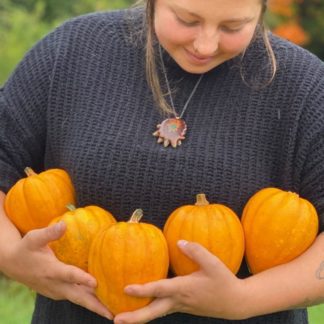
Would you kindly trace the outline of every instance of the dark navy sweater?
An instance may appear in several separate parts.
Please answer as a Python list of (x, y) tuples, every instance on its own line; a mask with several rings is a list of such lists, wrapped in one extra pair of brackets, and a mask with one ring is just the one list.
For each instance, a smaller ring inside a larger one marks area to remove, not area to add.
[[(188, 126), (187, 139), (176, 149), (158, 144), (152, 134), (158, 124), (164, 118), (155, 104), (145, 76), (144, 36), (140, 32), (142, 25), (141, 10), (90, 14), (70, 20), (48, 35), (31, 49), (13, 73), (0, 92), (0, 189), (6, 192), (23, 174), (24, 167), (31, 166), (37, 171), (55, 167), (65, 168), (71, 176), (76, 189), (79, 206), (95, 204), (110, 210), (118, 220), (126, 220), (136, 208), (144, 209), (144, 220), (162, 228), (169, 214), (179, 206), (194, 203), (196, 193), (204, 192), (210, 202), (226, 204), (241, 216), (243, 207), (252, 194), (264, 187), (272, 186), (297, 192), (314, 203), (321, 217), (321, 231), (324, 227), (324, 67), (322, 62), (309, 52), (272, 35), (271, 41), (278, 63), (278, 70), (272, 84), (265, 86), (269, 76), (269, 61), (262, 41), (258, 37), (249, 47), (242, 62), (237, 57), (206, 73), (190, 103), (184, 117)], [(52, 324), (105, 323), (110, 322), (68, 301), (54, 301), (38, 295), (32, 323)], [(306, 310), (292, 310), (241, 321), (227, 321), (175, 313), (152, 322), (156, 323), (251, 323), (307, 323)], [(165, 65), (172, 88), (177, 88), (173, 95), (176, 109), (180, 112), (198, 77), (183, 70), (164, 52)], [(249, 275), (244, 262), (238, 276), (244, 277)]]

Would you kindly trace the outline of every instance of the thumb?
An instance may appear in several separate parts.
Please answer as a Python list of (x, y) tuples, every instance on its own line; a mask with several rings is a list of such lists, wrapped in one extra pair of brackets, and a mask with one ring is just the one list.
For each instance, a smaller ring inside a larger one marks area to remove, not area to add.
[(204, 247), (200, 244), (195, 242), (190, 242), (183, 240), (179, 240), (177, 244), (183, 253), (193, 261), (198, 264), (202, 271), (215, 273), (215, 267), (224, 266), (222, 262), (219, 259), (219, 258), (210, 252)]
[(56, 240), (63, 236), (64, 233), (66, 229), (66, 225), (63, 221), (59, 221), (59, 222), (44, 228), (32, 230), (27, 233), (23, 238), (27, 241), (26, 242), (30, 248), (38, 248), (46, 246), (49, 242)]

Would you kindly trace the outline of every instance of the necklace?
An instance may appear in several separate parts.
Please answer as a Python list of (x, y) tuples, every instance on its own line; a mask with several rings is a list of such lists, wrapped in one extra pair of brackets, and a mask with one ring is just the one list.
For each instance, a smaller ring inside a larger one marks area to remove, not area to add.
[(161, 46), (159, 46), (159, 51), (162, 68), (170, 100), (170, 103), (173, 110), (174, 117), (166, 119), (157, 125), (157, 130), (153, 134), (153, 136), (158, 137), (157, 143), (163, 143), (164, 147), (166, 147), (170, 145), (174, 148), (181, 145), (181, 141), (185, 139), (185, 135), (187, 130), (187, 126), (185, 122), (182, 118), (189, 104), (191, 99), (199, 85), (200, 82), (204, 74), (201, 74), (193, 89), (188, 98), (179, 116), (177, 115), (171, 93), (171, 91), (162, 55)]

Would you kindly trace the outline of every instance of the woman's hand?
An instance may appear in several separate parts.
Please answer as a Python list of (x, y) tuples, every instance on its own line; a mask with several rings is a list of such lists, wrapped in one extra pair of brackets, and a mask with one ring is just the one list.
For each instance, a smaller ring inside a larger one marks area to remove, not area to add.
[(1, 270), (10, 277), (26, 285), (41, 294), (55, 300), (68, 300), (74, 303), (82, 306), (107, 318), (112, 319), (113, 317), (103, 304), (95, 296), (94, 289), (96, 286), (96, 280), (88, 273), (74, 266), (64, 264), (57, 259), (52, 251), (47, 244), (51, 241), (58, 239), (63, 235), (66, 228), (64, 222), (41, 229), (33, 230), (29, 232), (20, 240), (8, 245), (8, 249), (2, 259)]
[(179, 241), (179, 246), (183, 252), (200, 266), (200, 270), (187, 276), (181, 276), (170, 279), (166, 279), (141, 285), (131, 285), (125, 288), (126, 293), (133, 296), (144, 297), (156, 297), (154, 301), (142, 309), (117, 315), (114, 320), (115, 324), (134, 323), (144, 323), (159, 317), (176, 312), (182, 312), (196, 315), (223, 318), (226, 319), (242, 319), (246, 317), (244, 313), (244, 299), (245, 285), (243, 280), (239, 279), (216, 257), (200, 245), (196, 243), (189, 243), (185, 241)]

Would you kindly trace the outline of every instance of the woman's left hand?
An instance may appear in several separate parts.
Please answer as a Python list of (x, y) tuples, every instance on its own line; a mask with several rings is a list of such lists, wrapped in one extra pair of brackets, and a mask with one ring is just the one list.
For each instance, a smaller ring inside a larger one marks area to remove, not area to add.
[(185, 241), (179, 241), (179, 247), (185, 255), (186, 255), (200, 266), (200, 270), (189, 275), (176, 277), (169, 279), (165, 279), (141, 285), (131, 285), (125, 288), (126, 293), (133, 296), (144, 297), (154, 297), (155, 299), (148, 305), (136, 311), (122, 313), (117, 315), (114, 320), (115, 324), (145, 323), (157, 318), (176, 312), (181, 312), (196, 315), (229, 319), (241, 319), (247, 317), (244, 313), (244, 303), (246, 290), (244, 280), (238, 279), (220, 260), (199, 244)]

